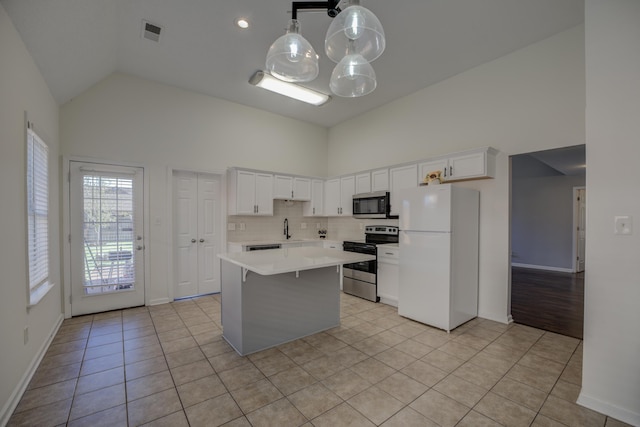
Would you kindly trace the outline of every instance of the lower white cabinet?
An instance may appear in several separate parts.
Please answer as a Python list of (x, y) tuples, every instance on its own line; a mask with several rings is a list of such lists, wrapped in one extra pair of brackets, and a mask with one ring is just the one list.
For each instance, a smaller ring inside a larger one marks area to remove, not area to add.
[(342, 242), (334, 241), (323, 241), (323, 247), (327, 249), (335, 249), (342, 250), (343, 248)]
[(378, 267), (377, 276), (377, 292), (381, 302), (396, 307), (398, 306), (398, 293), (399, 271), (399, 247), (396, 245), (377, 245), (377, 263)]

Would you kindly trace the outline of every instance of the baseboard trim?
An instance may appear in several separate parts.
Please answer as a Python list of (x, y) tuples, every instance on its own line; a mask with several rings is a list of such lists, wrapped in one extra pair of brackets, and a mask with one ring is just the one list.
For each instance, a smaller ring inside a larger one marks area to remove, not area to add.
[(494, 321), (499, 323), (508, 324), (513, 322), (511, 315), (505, 316), (507, 317), (498, 316), (494, 316), (487, 313), (481, 313), (479, 312), (477, 316), (477, 317), (488, 320)]
[(534, 269), (552, 271), (560, 272), (573, 273), (574, 271), (573, 269), (569, 268), (565, 268), (549, 266), (533, 265), (529, 264), (515, 263), (510, 264), (514, 267), (516, 267)]
[(172, 300), (168, 298), (157, 298), (159, 299), (150, 300), (148, 305), (151, 306), (169, 303), (173, 301)]
[(507, 317), (507, 324), (512, 324), (514, 322), (513, 319), (512, 315), (510, 313)]
[(640, 426), (640, 414), (611, 404), (589, 396), (581, 392), (577, 400), (577, 404), (601, 413), (620, 421), (635, 426)]
[(7, 402), (0, 412), (0, 426), (4, 426), (8, 423), (10, 418), (20, 401), (28, 385), (31, 380), (50, 345), (57, 333), (64, 319), (64, 314), (60, 313), (49, 335), (47, 340), (45, 340), (29, 365), (28, 368), (15, 388)]
[(398, 301), (397, 297), (392, 297), (381, 294), (379, 295), (380, 299), (380, 303), (383, 303), (397, 308), (398, 306)]

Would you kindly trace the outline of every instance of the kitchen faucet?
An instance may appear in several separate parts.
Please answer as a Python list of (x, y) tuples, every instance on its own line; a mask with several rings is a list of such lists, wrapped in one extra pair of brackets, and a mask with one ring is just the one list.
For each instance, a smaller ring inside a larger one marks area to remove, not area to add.
[(288, 220), (286, 217), (284, 220), (284, 234), (287, 240), (292, 236), (290, 234), (289, 236)]

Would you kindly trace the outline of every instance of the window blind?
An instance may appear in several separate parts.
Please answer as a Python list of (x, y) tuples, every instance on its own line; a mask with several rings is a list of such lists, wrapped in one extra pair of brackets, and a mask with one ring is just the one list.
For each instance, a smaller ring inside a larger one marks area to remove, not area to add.
[(49, 276), (49, 249), (48, 186), (48, 146), (29, 128), (27, 132), (27, 184), (28, 244), (29, 290), (31, 295), (38, 292), (40, 288), (48, 286)]

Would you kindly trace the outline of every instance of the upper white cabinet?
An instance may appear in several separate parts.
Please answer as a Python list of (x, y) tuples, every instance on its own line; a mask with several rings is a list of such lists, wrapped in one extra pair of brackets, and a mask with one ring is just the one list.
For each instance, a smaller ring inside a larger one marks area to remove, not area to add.
[(355, 176), (355, 194), (366, 193), (371, 192), (371, 174), (368, 172), (362, 173)]
[(352, 216), (352, 198), (355, 193), (355, 176), (345, 176), (347, 177), (336, 178), (325, 181), (325, 216)]
[(493, 178), (495, 175), (495, 159), (497, 152), (495, 149), (488, 147), (482, 149), (459, 153), (436, 159), (420, 163), (419, 168), (418, 183), (422, 182), (427, 174), (434, 171), (440, 170), (443, 181), (452, 181), (485, 178)]
[(391, 168), (389, 170), (390, 194), (391, 201), (390, 214), (393, 215), (400, 215), (400, 202), (397, 190), (405, 188), (417, 187), (416, 181), (418, 168), (416, 164), (409, 165)]
[(228, 173), (228, 211), (229, 215), (273, 215), (273, 175), (265, 173), (234, 169), (230, 169)]
[(298, 177), (275, 175), (274, 178), (274, 188), (273, 195), (274, 199), (296, 200), (307, 201), (311, 200), (311, 179), (304, 177)]
[(324, 180), (318, 179), (312, 179), (311, 184), (311, 196), (310, 201), (303, 204), (303, 216), (324, 216)]
[(371, 192), (384, 191), (389, 191), (389, 169), (387, 168), (375, 170), (371, 172)]

